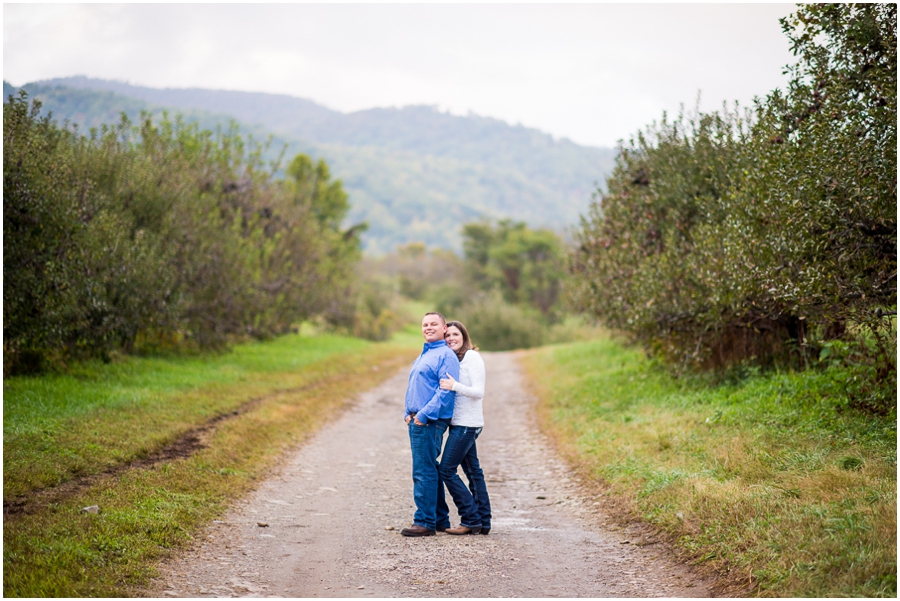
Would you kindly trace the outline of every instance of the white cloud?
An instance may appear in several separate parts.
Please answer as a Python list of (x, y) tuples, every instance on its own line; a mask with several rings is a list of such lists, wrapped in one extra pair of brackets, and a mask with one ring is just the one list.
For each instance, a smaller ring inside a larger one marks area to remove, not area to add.
[(434, 104), (458, 114), (473, 112), (531, 126), (587, 144), (611, 145), (682, 103), (690, 106), (701, 89), (704, 109), (717, 108), (723, 100), (740, 100), (745, 104), (785, 82), (780, 69), (792, 59), (777, 19), (792, 11), (792, 5), (752, 4), (696, 4), (688, 5), (576, 4), (572, 5), (302, 4), (250, 5), (220, 4), (60, 5), (4, 4), (4, 78), (17, 85), (41, 79), (79, 74), (159, 87), (202, 87), (283, 93), (308, 98), (339, 110), (352, 111), (381, 105)]

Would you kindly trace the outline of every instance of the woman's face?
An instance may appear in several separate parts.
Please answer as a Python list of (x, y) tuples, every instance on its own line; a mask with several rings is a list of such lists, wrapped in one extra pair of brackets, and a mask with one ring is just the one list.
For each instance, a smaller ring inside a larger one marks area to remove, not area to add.
[(449, 326), (445, 335), (445, 340), (448, 346), (455, 352), (461, 348), (463, 344), (463, 336), (460, 330), (455, 326)]

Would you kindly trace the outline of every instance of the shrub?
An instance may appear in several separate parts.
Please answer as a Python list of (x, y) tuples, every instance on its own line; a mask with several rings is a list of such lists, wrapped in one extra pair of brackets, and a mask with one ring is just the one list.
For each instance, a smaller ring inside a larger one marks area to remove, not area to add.
[(498, 290), (506, 302), (535, 308), (551, 321), (558, 319), (561, 313), (560, 295), (564, 273), (564, 255), (562, 242), (554, 232), (546, 229), (531, 230), (525, 223), (502, 220), (495, 225), (487, 221), (468, 223), (463, 226), (466, 278), (474, 287), (483, 291)]
[(536, 310), (506, 302), (497, 291), (490, 293), (476, 295), (472, 301), (464, 305), (451, 314), (447, 314), (448, 319), (458, 320), (465, 324), (475, 345), (486, 351), (501, 351), (535, 347), (543, 344), (548, 332), (548, 326)]
[(108, 131), (102, 139), (89, 139), (56, 127), (48, 117), (39, 117), (40, 103), (29, 105), (24, 94), (4, 105), (4, 372), (33, 371), (45, 363), (45, 359), (62, 351), (104, 355), (114, 346), (132, 344), (137, 331), (158, 324), (170, 323), (181, 302), (174, 290), (177, 274), (170, 264), (175, 251), (166, 242), (169, 224), (143, 210), (133, 192), (120, 199), (114, 194), (121, 180), (129, 180), (137, 189), (153, 176), (144, 163), (122, 159), (122, 128)]
[(896, 312), (896, 5), (828, 5), (804, 5), (782, 23), (799, 59), (786, 94), (776, 90), (749, 112), (730, 111), (665, 118), (621, 147), (607, 190), (582, 222), (572, 263), (574, 305), (627, 333), (651, 351), (682, 367), (719, 368), (748, 361), (760, 365), (812, 366), (823, 342), (865, 334), (873, 339), (879, 377), (895, 377), (895, 331), (887, 317)]
[(273, 179), (278, 166), (261, 163), (262, 147), (237, 135), (236, 126), (214, 133), (166, 116), (155, 124), (147, 114), (136, 128), (124, 118), (117, 127), (92, 130), (89, 137), (58, 127), (22, 94), (4, 106), (4, 372), (41, 369), (48, 358), (85, 354), (105, 356), (114, 349), (133, 350), (136, 341), (159, 349), (180, 338), (203, 348), (221, 347), (231, 339), (248, 336), (262, 338), (288, 332), (294, 322), (339, 311), (347, 299), (355, 262), (360, 258), (359, 225), (344, 231), (339, 227), (350, 205), (339, 181), (332, 181), (326, 165), (299, 154), (286, 170), (286, 181)]
[(398, 300), (397, 296), (390, 281), (360, 274), (355, 285), (356, 309), (353, 318), (352, 332), (354, 336), (375, 341), (385, 341), (405, 325), (405, 321), (401, 316), (397, 306)]

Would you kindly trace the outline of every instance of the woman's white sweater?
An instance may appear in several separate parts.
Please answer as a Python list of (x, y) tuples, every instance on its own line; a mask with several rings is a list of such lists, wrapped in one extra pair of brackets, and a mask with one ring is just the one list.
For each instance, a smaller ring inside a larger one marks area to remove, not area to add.
[(460, 373), (459, 380), (453, 385), (453, 389), (456, 393), (454, 408), (451, 424), (455, 426), (483, 427), (484, 423), (482, 404), (485, 388), (486, 377), (484, 363), (479, 353), (473, 350), (468, 350), (460, 364)]

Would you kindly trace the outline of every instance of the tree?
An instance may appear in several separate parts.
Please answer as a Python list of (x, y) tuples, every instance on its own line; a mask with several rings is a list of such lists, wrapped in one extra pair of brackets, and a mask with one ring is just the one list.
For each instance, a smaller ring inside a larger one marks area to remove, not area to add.
[(463, 229), (465, 258), (468, 272), (478, 287), (485, 291), (493, 289), (499, 290), (506, 302), (534, 307), (546, 317), (552, 320), (558, 317), (564, 255), (561, 241), (555, 233), (547, 229), (532, 230), (523, 223), (516, 223), (510, 220), (500, 220), (496, 226), (486, 222), (466, 223)]
[[(104, 352), (113, 346), (131, 343), (138, 330), (168, 319), (174, 300), (169, 294), (175, 276), (167, 264), (172, 255), (159, 238), (136, 226), (132, 215), (116, 208), (111, 192), (123, 163), (109, 160), (120, 153), (119, 130), (111, 132), (101, 140), (91, 140), (54, 126), (49, 117), (39, 118), (40, 104), (36, 102), (30, 106), (24, 93), (4, 106), (4, 352), (8, 369), (24, 371), (37, 370), (46, 354), (83, 350)], [(144, 176), (143, 165), (133, 164), (129, 178), (136, 180)]]
[(287, 182), (274, 179), (276, 167), (263, 165), (261, 145), (245, 144), (234, 126), (214, 133), (165, 115), (156, 122), (146, 113), (135, 127), (124, 116), (119, 125), (91, 131), (89, 136), (57, 126), (23, 95), (4, 106), (4, 365), (10, 373), (38, 369), (43, 359), (68, 355), (108, 355), (109, 351), (184, 340), (203, 348), (216, 348), (242, 336), (264, 337), (287, 332), (293, 324), (316, 315), (337, 321), (357, 304), (350, 288), (361, 253), (359, 235), (365, 225), (341, 229), (349, 205), (340, 181), (331, 181), (327, 166), (300, 155), (292, 161)]
[(608, 189), (582, 222), (572, 263), (575, 304), (612, 326), (628, 332), (651, 351), (681, 365), (716, 367), (740, 362), (809, 364), (823, 342), (846, 336), (852, 324), (874, 334), (882, 359), (881, 378), (896, 369), (883, 337), (892, 330), (883, 318), (896, 312), (896, 5), (873, 5), (804, 5), (782, 23), (799, 59), (786, 92), (774, 91), (745, 116), (736, 110), (666, 119), (622, 146)]

